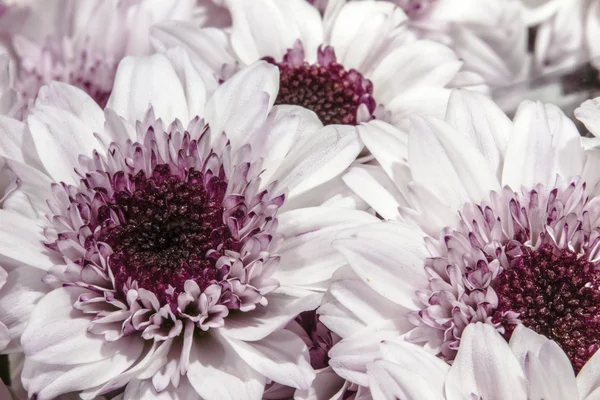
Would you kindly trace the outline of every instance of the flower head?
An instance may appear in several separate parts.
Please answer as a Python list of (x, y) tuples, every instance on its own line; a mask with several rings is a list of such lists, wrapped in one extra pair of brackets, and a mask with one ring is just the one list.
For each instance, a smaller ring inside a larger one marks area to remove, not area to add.
[[(128, 399), (165, 395), (208, 399), (237, 398), (260, 399), (267, 383), (274, 382), (297, 389), (307, 389), (315, 376), (307, 346), (297, 334), (283, 328), (300, 313), (317, 308), (322, 295), (317, 292), (345, 261), (327, 244), (340, 229), (375, 220), (370, 214), (336, 206), (321, 186), (340, 174), (362, 150), (354, 127), (335, 125), (324, 128), (314, 114), (300, 108), (273, 106), (278, 86), (278, 70), (264, 61), (239, 72), (212, 94), (207, 92), (185, 52), (175, 49), (163, 55), (123, 59), (116, 76), (116, 84), (104, 112), (83, 91), (59, 82), (43, 87), (26, 125), (37, 150), (25, 161), (7, 160), (8, 166), (18, 179), (8, 198), (30, 198), (30, 213), (26, 216), (4, 205), (2, 235), (10, 240), (0, 248), (0, 256), (45, 272), (45, 295), (37, 301), (21, 338), (26, 358), (21, 380), (31, 396), (46, 400), (73, 391), (86, 398), (118, 390)], [(12, 243), (21, 243), (18, 249), (8, 247)]]
[[(600, 299), (597, 272), (600, 215), (596, 196), (598, 176), (591, 171), (597, 157), (594, 152), (584, 153), (579, 135), (571, 121), (554, 106), (524, 102), (512, 123), (491, 101), (473, 93), (455, 91), (451, 99), (445, 122), (432, 118), (413, 118), (408, 144), (382, 123), (379, 132), (369, 131), (375, 125), (361, 127), (361, 137), (382, 167), (355, 166), (345, 177), (346, 182), (385, 218), (398, 220), (345, 231), (334, 244), (346, 257), (351, 267), (330, 288), (330, 293), (320, 311), (322, 321), (344, 339), (332, 348), (330, 364), (338, 373), (362, 385), (369, 384), (364, 368), (370, 358), (377, 357), (376, 347), (366, 353), (365, 333), (379, 325), (378, 334), (367, 341), (376, 345), (376, 340), (400, 336), (451, 363), (460, 351), (465, 328), (479, 322), (490, 325), (508, 341), (517, 327), (523, 325), (556, 342), (570, 361), (574, 372), (581, 370), (598, 349), (595, 307)], [(355, 348), (360, 340), (363, 344), (359, 362), (350, 365), (347, 360), (358, 354), (341, 351)]]

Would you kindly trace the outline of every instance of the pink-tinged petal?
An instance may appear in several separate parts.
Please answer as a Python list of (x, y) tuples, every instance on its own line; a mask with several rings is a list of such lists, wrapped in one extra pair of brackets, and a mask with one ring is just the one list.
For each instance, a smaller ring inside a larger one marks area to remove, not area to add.
[(216, 339), (209, 335), (193, 342), (190, 355), (190, 362), (187, 377), (195, 390), (204, 400), (260, 400), (264, 389), (265, 378), (247, 365), (225, 341)]
[(506, 399), (527, 400), (527, 391), (525, 385), (525, 377), (523, 371), (504, 338), (490, 324), (475, 323), (467, 326), (463, 333), (459, 350), (447, 378), (446, 387), (446, 400), (462, 400), (472, 394), (484, 399), (497, 400)]
[(25, 266), (15, 269), (9, 273), (5, 284), (0, 290), (0, 322), (8, 331), (10, 335), (9, 339), (11, 343), (6, 345), (5, 352), (11, 352), (22, 351), (20, 340), (22, 334), (30, 318), (31, 312), (39, 300), (46, 293), (50, 290), (49, 286), (42, 282), (42, 278), (46, 275), (43, 271)]
[(39, 158), (44, 168), (53, 179), (58, 182), (62, 181), (71, 184), (78, 184), (79, 176), (75, 173), (74, 168), (80, 165), (78, 161), (80, 155), (91, 157), (94, 150), (103, 152), (94, 136), (94, 131), (79, 118), (69, 111), (52, 106), (44, 105), (38, 105), (32, 109), (27, 121)]
[[(408, 204), (402, 192), (397, 188), (395, 184), (381, 167), (364, 164), (360, 164), (352, 167), (344, 174), (342, 178), (349, 188), (368, 204), (383, 218), (387, 220), (400, 220), (399, 208)], [(410, 171), (408, 166), (395, 168), (398, 172), (403, 171), (408, 181), (410, 176)]]
[[(317, 47), (323, 43), (322, 23), (318, 11), (304, 0), (291, 0), (283, 2), (270, 0), (258, 0), (252, 3), (242, 0), (228, 0), (228, 6), (232, 15), (231, 45), (242, 62), (249, 64), (266, 56), (278, 59), (282, 57), (287, 49), (292, 48), (294, 43), (298, 39), (302, 40), (308, 55), (316, 53)], [(262, 21), (258, 25), (256, 21)]]
[(456, 90), (451, 93), (445, 120), (453, 126), (457, 131), (466, 136), (486, 159), (491, 169), (498, 177), (501, 173), (505, 154), (509, 138), (512, 132), (512, 122), (496, 104), (488, 97), (476, 92), (465, 90)]
[(4, 266), (13, 266), (26, 265), (43, 270), (47, 270), (61, 260), (43, 245), (45, 241), (42, 231), (42, 227), (36, 222), (21, 215), (3, 210), (0, 210), (0, 258)]
[(12, 394), (9, 390), (7, 386), (0, 380), (0, 397), (1, 399), (12, 400), (18, 400)]
[(302, 142), (295, 145), (272, 177), (271, 181), (278, 181), (277, 189), (281, 190), (288, 189), (291, 199), (339, 175), (354, 161), (361, 151), (362, 147), (355, 127), (344, 125), (329, 125), (306, 137)]
[(444, 400), (443, 392), (438, 391), (431, 387), (429, 382), (430, 374), (424, 376), (419, 374), (408, 368), (386, 361), (376, 361), (368, 365), (367, 370), (367, 374), (369, 378), (369, 387), (374, 400), (394, 400), (398, 399), (409, 400), (419, 400), (423, 399), (440, 400)]
[(9, 330), (4, 324), (0, 322), (0, 351), (4, 352), (11, 340), (11, 335)]
[(362, 386), (368, 386), (367, 364), (381, 358), (380, 347), (380, 343), (385, 340), (391, 340), (397, 338), (403, 328), (401, 323), (397, 324), (396, 321), (382, 321), (380, 322), (371, 324), (351, 337), (346, 338), (336, 344), (329, 352), (330, 359), (329, 364), (339, 376), (352, 382)]
[(54, 107), (65, 111), (81, 120), (93, 133), (102, 133), (104, 124), (104, 118), (103, 111), (93, 99), (82, 90), (74, 86), (61, 82), (54, 81), (47, 86), (41, 87), (36, 101), (36, 105), (42, 105)]
[(140, 399), (149, 400), (201, 400), (200, 396), (194, 389), (186, 378), (183, 378), (176, 388), (171, 385), (166, 389), (158, 393), (154, 387), (151, 380), (132, 380), (127, 386), (123, 395), (123, 400), (136, 400)]
[(46, 364), (26, 359), (22, 375), (23, 384), (30, 397), (36, 395), (38, 400), (52, 400), (63, 394), (86, 389), (100, 385), (120, 374), (134, 363), (139, 353), (139, 346), (124, 346), (121, 351), (103, 360), (90, 363), (74, 365), (64, 365)]
[(409, 144), (409, 155), (412, 177), (416, 181), (429, 186), (437, 194), (455, 208), (459, 208), (466, 202), (479, 202), (487, 198), (490, 190), (500, 190), (500, 184), (495, 174), (488, 165), (485, 158), (471, 142), (448, 124), (434, 118), (413, 117), (411, 121)]
[(22, 122), (15, 119), (0, 115), (0, 156), (12, 159), (19, 162), (24, 162), (25, 159), (23, 154), (28, 148), (24, 143), (27, 138), (26, 129), (26, 125)]
[(90, 318), (72, 308), (79, 296), (88, 291), (84, 289), (64, 287), (52, 291), (41, 299), (31, 313), (30, 320), (22, 336), (22, 343), (26, 356), (33, 361), (58, 365), (68, 365), (92, 363), (112, 357), (116, 354), (122, 354), (123, 349), (127, 349), (128, 353), (136, 358), (140, 355), (144, 341), (135, 335), (123, 338), (114, 342), (105, 342), (104, 337), (88, 333)]
[(265, 120), (275, 101), (279, 87), (279, 73), (278, 68), (262, 60), (238, 72), (219, 87), (207, 102), (204, 117), (215, 134), (226, 132), (233, 148), (237, 149), (246, 143), (247, 136)]
[(513, 188), (518, 188), (522, 186), (531, 187), (539, 183), (549, 186), (554, 186), (557, 174), (566, 180), (582, 173), (584, 158), (584, 152), (581, 145), (580, 136), (574, 124), (555, 106), (526, 101), (521, 104), (514, 119), (514, 130), (509, 142), (506, 152), (502, 183)]
[(229, 315), (225, 321), (225, 325), (221, 330), (223, 335), (229, 338), (250, 341), (262, 340), (275, 331), (282, 328), (290, 321), (302, 312), (316, 309), (320, 303), (322, 296), (321, 294), (303, 291), (303, 295), (291, 295), (283, 293), (279, 290), (266, 296), (269, 302), (267, 306), (260, 306), (256, 309), (252, 311), (235, 315)]
[(259, 341), (250, 342), (224, 337), (235, 352), (252, 368), (272, 381), (296, 388), (303, 389), (308, 389), (316, 374), (310, 364), (308, 349), (302, 339), (292, 332), (285, 330), (280, 330)]
[(576, 118), (583, 123), (588, 130), (596, 137), (600, 137), (600, 97), (598, 98), (591, 99), (582, 103), (579, 108), (575, 109), (574, 113)]
[(330, 279), (335, 270), (345, 264), (345, 258), (330, 244), (340, 232), (344, 229), (376, 222), (377, 218), (370, 214), (362, 211), (325, 207), (315, 207), (289, 211), (279, 215), (279, 230), (286, 238), (279, 252), (281, 258), (280, 267), (274, 276), (283, 285), (301, 285), (324, 281)]
[[(343, 338), (349, 337), (359, 329), (386, 320), (399, 320), (407, 315), (408, 310), (391, 302), (373, 290), (355, 275), (352, 279), (335, 280), (331, 285), (318, 311), (321, 321), (330, 329)], [(403, 331), (409, 331), (412, 327), (407, 320)], [(338, 310), (345, 310), (342, 314), (338, 314)]]
[(343, 254), (350, 265), (366, 284), (371, 287), (381, 295), (397, 304), (410, 309), (415, 308), (415, 290), (427, 286), (427, 279), (424, 268), (426, 258), (430, 256), (421, 233), (413, 227), (397, 222), (384, 222), (360, 227), (348, 229), (341, 233), (332, 245)]
[(167, 58), (160, 53), (145, 57), (126, 57), (120, 62), (115, 79), (114, 88), (108, 101), (107, 106), (129, 121), (143, 120), (150, 106), (152, 106), (155, 116), (162, 119), (165, 124), (169, 124), (178, 117), (185, 125), (189, 122), (190, 117), (184, 89), (174, 68)]

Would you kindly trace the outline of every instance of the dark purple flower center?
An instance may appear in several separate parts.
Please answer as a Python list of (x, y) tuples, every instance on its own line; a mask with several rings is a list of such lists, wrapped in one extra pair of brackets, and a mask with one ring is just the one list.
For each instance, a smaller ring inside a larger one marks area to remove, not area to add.
[[(215, 280), (220, 280), (219, 272), (216, 267), (216, 263), (226, 250), (238, 251), (240, 246), (223, 222), (223, 209), (222, 204), (227, 186), (226, 182), (218, 176), (213, 176), (208, 185), (204, 186), (205, 176), (200, 172), (190, 168), (183, 177), (173, 175), (168, 165), (162, 163), (154, 168), (152, 176), (146, 177), (143, 171), (134, 176), (117, 173), (113, 178), (116, 188), (112, 201), (108, 202), (98, 210), (98, 223), (104, 227), (99, 240), (109, 244), (114, 251), (109, 260), (109, 266), (114, 274), (116, 290), (120, 290), (133, 280), (141, 287), (154, 292), (163, 304), (182, 292), (186, 280), (194, 280), (203, 291)], [(113, 223), (118, 218), (118, 225)]]
[(337, 63), (333, 48), (328, 46), (318, 50), (318, 59), (316, 64), (310, 64), (305, 61), (305, 56), (302, 44), (298, 40), (293, 49), (289, 49), (281, 62), (269, 57), (263, 58), (280, 69), (280, 88), (275, 104), (299, 105), (315, 112), (325, 125), (334, 124), (343, 124), (356, 125), (362, 122), (372, 119), (376, 107), (376, 103), (373, 97), (373, 86), (371, 82), (363, 77), (361, 73), (353, 69), (347, 70), (341, 64)]
[(320, 322), (318, 314), (314, 311), (307, 311), (298, 315), (295, 320), (304, 330), (308, 334), (309, 342), (306, 343), (309, 349), (311, 366), (315, 369), (321, 369), (327, 367), (330, 359), (328, 355), (329, 350), (332, 348), (336, 341), (336, 337), (324, 324)]
[(498, 307), (493, 317), (494, 321), (502, 324), (505, 329), (505, 337), (509, 339), (518, 322), (511, 318), (506, 317), (508, 311), (518, 313), (518, 320), (529, 328), (557, 342), (570, 359), (576, 374), (600, 347), (600, 272), (596, 265), (580, 257), (569, 249), (560, 249), (548, 244), (536, 250), (530, 250), (523, 246), (523, 254), (510, 260), (511, 268), (501, 272), (491, 285), (498, 295)]

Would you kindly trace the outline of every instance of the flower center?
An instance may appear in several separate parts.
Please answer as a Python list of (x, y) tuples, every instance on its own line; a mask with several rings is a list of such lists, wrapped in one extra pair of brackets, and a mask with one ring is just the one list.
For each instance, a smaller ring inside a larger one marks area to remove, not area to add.
[(263, 58), (280, 69), (280, 88), (275, 104), (297, 105), (314, 111), (325, 125), (334, 124), (343, 124), (356, 125), (372, 119), (376, 107), (376, 103), (373, 97), (373, 87), (371, 82), (354, 69), (346, 70), (341, 64), (337, 63), (333, 47), (320, 47), (316, 64), (310, 64), (305, 61), (305, 53), (301, 42), (297, 41), (292, 49), (289, 49), (281, 62), (276, 61), (270, 57)]
[(199, 118), (194, 119), (186, 131), (177, 120), (165, 130), (163, 123), (150, 113), (145, 120), (137, 124), (138, 142), (112, 143), (104, 154), (94, 153), (92, 159), (81, 155), (77, 172), (81, 178), (79, 185), (54, 184), (53, 197), (48, 203), (52, 212), (46, 232), (47, 246), (61, 255), (66, 263), (50, 271), (49, 281), (90, 289), (73, 307), (95, 316), (90, 332), (107, 335), (112, 339), (138, 331), (146, 339), (174, 337), (181, 333), (185, 320), (204, 331), (222, 326), (230, 310), (246, 312), (268, 305), (267, 296), (280, 285), (272, 276), (278, 266), (279, 258), (271, 255), (277, 251), (282, 236), (277, 233), (277, 212), (285, 198), (283, 194), (275, 196), (269, 191), (274, 187), (261, 188), (261, 160), (253, 161), (251, 151), (233, 152), (224, 134), (213, 140), (209, 127)]
[[(228, 183), (214, 175), (205, 188), (203, 174), (195, 169), (188, 170), (184, 178), (171, 174), (168, 164), (162, 164), (155, 167), (150, 177), (146, 177), (143, 171), (134, 176), (118, 175), (117, 179), (128, 179), (128, 186), (115, 194), (114, 199), (99, 209), (98, 222), (109, 227), (99, 238), (111, 246), (114, 253), (110, 256), (109, 265), (114, 275), (116, 290), (123, 290), (129, 280), (137, 280), (138, 286), (154, 292), (163, 304), (184, 291), (184, 285), (187, 280), (195, 281), (201, 290), (205, 290), (212, 282), (220, 278), (216, 263), (226, 250), (240, 251), (240, 243), (232, 237), (230, 232), (223, 222), (223, 211), (222, 203)], [(118, 220), (117, 226), (111, 226), (115, 216)]]
[[(503, 271), (491, 284), (498, 296), (498, 306), (493, 320), (502, 324), (506, 330), (504, 335), (508, 340), (519, 321), (529, 328), (557, 342), (569, 357), (576, 373), (583, 367), (600, 346), (600, 272), (593, 263), (580, 258), (569, 249), (558, 249), (549, 244), (532, 251), (525, 248), (524, 254), (511, 260), (512, 268)], [(518, 313), (518, 321), (509, 317), (511, 312)]]

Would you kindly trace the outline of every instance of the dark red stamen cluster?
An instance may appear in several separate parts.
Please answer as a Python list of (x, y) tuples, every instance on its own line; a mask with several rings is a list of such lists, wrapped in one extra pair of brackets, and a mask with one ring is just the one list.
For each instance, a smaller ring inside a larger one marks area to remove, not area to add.
[(333, 333), (319, 321), (319, 317), (315, 311), (306, 311), (297, 316), (295, 320), (304, 330), (308, 335), (310, 342), (306, 343), (309, 349), (311, 365), (314, 369), (319, 369), (327, 367), (330, 359), (328, 355), (329, 350), (333, 347), (334, 343)]
[[(135, 176), (125, 177), (122, 172), (112, 178), (116, 185), (128, 178), (134, 191), (122, 189), (115, 194), (113, 200), (99, 209), (98, 223), (103, 225), (105, 233), (98, 239), (111, 245), (114, 252), (109, 259), (110, 267), (115, 277), (115, 286), (119, 291), (131, 280), (137, 281), (139, 286), (155, 293), (161, 303), (176, 301), (176, 295), (182, 292), (185, 281), (191, 278), (203, 290), (215, 279), (220, 279), (215, 263), (226, 249), (238, 251), (240, 246), (223, 222), (223, 211), (222, 204), (227, 185), (223, 180), (214, 176), (207, 187), (203, 186), (204, 176), (193, 169), (188, 170), (184, 179), (171, 174), (168, 164), (155, 166), (152, 176), (148, 177), (141, 171)], [(170, 286), (174, 288), (174, 296), (167, 295)], [(118, 216), (119, 224), (113, 225), (114, 214)]]
[(361, 104), (365, 105), (368, 115), (375, 111), (376, 103), (372, 96), (373, 92), (373, 84), (354, 69), (346, 70), (343, 65), (336, 62), (336, 58), (332, 48), (328, 47), (320, 49), (317, 64), (310, 64), (304, 60), (304, 52), (300, 44), (293, 49), (289, 49), (282, 62), (276, 62), (271, 56), (264, 59), (280, 68), (280, 88), (275, 104), (299, 105), (315, 112), (325, 125), (334, 124), (346, 124), (355, 125), (361, 122), (357, 118), (357, 113)]
[(511, 268), (500, 273), (492, 284), (500, 302), (492, 320), (501, 324), (506, 328), (505, 337), (509, 339), (516, 326), (514, 322), (507, 321), (506, 312), (512, 311), (519, 314), (518, 319), (527, 327), (557, 342), (570, 359), (576, 374), (600, 347), (600, 272), (594, 264), (578, 257), (574, 252), (549, 245), (544, 245), (533, 251), (524, 248), (524, 254), (511, 260)]

